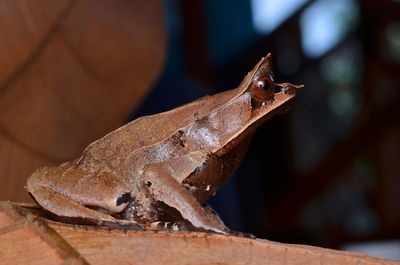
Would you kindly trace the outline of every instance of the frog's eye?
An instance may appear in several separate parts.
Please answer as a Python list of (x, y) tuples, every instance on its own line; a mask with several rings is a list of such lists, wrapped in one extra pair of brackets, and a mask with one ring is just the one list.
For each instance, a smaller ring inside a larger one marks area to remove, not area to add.
[(250, 92), (252, 97), (252, 105), (253, 107), (257, 107), (261, 106), (264, 102), (274, 94), (274, 89), (270, 89), (274, 86), (274, 83), (270, 80), (270, 76), (269, 75), (266, 75), (262, 76), (256, 76), (253, 80), (252, 84), (250, 88)]

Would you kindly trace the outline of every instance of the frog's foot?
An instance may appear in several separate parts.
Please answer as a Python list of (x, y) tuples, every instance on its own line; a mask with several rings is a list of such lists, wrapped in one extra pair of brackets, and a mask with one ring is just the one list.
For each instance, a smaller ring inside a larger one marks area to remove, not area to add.
[(253, 235), (254, 234), (241, 232), (230, 230), (230, 235), (233, 236), (248, 238), (252, 239), (256, 239), (257, 238)]
[(38, 186), (31, 186), (30, 191), (34, 196), (35, 201), (43, 208), (55, 216), (55, 220), (61, 220), (65, 222), (83, 224), (92, 223), (99, 225), (115, 226), (122, 227), (129, 229), (133, 229), (133, 227), (139, 230), (142, 226), (135, 222), (131, 221), (117, 219), (112, 216), (86, 207), (72, 200), (68, 197), (49, 188), (44, 186), (36, 185)]
[(250, 238), (254, 239), (256, 237), (250, 233), (246, 233), (234, 231), (227, 228), (225, 228), (224, 233), (216, 232), (213, 230), (209, 230), (202, 228), (198, 228), (194, 226), (189, 222), (185, 221), (169, 222), (163, 222), (159, 221), (151, 224), (150, 227), (147, 227), (144, 229), (149, 230), (161, 230), (171, 232), (192, 232), (197, 231), (195, 232), (215, 233), (232, 236)]
[(206, 214), (208, 219), (212, 220), (213, 223), (217, 225), (222, 229), (223, 229), (226, 234), (233, 236), (243, 237), (250, 238), (255, 238), (255, 236), (250, 233), (245, 233), (231, 230), (225, 226), (225, 225), (221, 219), (218, 214), (210, 205), (206, 205), (205, 207), (204, 205), (204, 211)]
[(201, 228), (194, 227), (190, 222), (183, 220), (180, 221), (170, 222), (159, 221), (151, 223), (150, 226), (146, 226), (146, 230), (159, 230), (171, 232), (191, 232), (195, 231), (200, 232), (211, 232), (215, 233), (216, 232), (212, 230), (208, 230)]
[(177, 221), (179, 222), (166, 222), (158, 221), (150, 224), (146, 229), (151, 230), (156, 230), (175, 231), (187, 231), (187, 229), (185, 229), (185, 222)]

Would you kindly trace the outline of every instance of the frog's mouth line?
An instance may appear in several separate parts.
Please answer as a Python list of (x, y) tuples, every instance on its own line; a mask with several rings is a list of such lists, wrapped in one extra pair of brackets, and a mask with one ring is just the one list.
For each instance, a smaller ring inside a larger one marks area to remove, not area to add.
[(292, 87), (286, 86), (284, 84), (280, 83), (281, 84), (277, 83), (276, 82), (274, 89), (274, 94), (283, 92), (284, 93), (286, 94), (291, 90), (293, 89), (289, 89)]
[(276, 105), (276, 101), (280, 101), (283, 103), (285, 97), (289, 99), (296, 96), (300, 89), (304, 87), (304, 85), (295, 85), (288, 83), (275, 83), (274, 88), (273, 86), (274, 92), (271, 97), (267, 98), (262, 104), (261, 106), (264, 107), (268, 105)]
[(305, 86), (303, 85), (295, 85), (288, 83), (276, 83), (275, 86), (275, 90), (276, 92), (278, 88), (278, 94), (279, 92), (283, 92), (286, 94), (297, 94), (301, 88), (302, 89)]

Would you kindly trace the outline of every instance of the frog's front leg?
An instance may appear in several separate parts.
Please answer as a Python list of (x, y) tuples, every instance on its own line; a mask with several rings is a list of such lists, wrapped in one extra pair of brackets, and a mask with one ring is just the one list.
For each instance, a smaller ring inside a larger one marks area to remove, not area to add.
[(197, 154), (190, 153), (176, 160), (185, 160), (185, 169), (180, 168), (178, 171), (174, 170), (174, 165), (177, 165), (177, 161), (169, 161), (152, 164), (144, 169), (142, 173), (142, 179), (155, 200), (159, 201), (178, 211), (184, 219), (190, 222), (195, 228), (213, 231), (219, 233), (230, 234), (230, 230), (224, 226), (216, 214), (212, 212), (209, 208), (203, 207), (196, 199), (179, 181), (183, 176), (187, 176), (198, 167), (202, 166), (206, 161), (206, 157), (201, 154), (197, 155)]
[(74, 221), (78, 222), (85, 221), (93, 222), (99, 224), (131, 226), (137, 226), (135, 222), (116, 219), (111, 214), (122, 211), (126, 206), (130, 198), (129, 190), (113, 175), (109, 173), (91, 173), (82, 171), (74, 168), (56, 167), (45, 167), (37, 170), (28, 178), (26, 188), (40, 206), (62, 219)]

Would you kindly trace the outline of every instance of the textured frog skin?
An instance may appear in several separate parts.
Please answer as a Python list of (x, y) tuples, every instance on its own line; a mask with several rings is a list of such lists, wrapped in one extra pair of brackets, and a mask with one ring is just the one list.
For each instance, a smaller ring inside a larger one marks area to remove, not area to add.
[(26, 188), (40, 205), (49, 212), (59, 217), (76, 220), (87, 220), (101, 224), (114, 224), (141, 227), (158, 222), (179, 222), (193, 228), (227, 234), (231, 233), (209, 207), (203, 205), (227, 180), (241, 163), (243, 159), (252, 136), (259, 126), (274, 115), (287, 112), (290, 108), (297, 93), (302, 86), (297, 86), (286, 83), (276, 85), (272, 79), (271, 55), (267, 55), (248, 74), (237, 88), (211, 96), (207, 96), (167, 112), (139, 118), (121, 127), (89, 145), (80, 158), (57, 167), (43, 167), (34, 172), (28, 180)]

